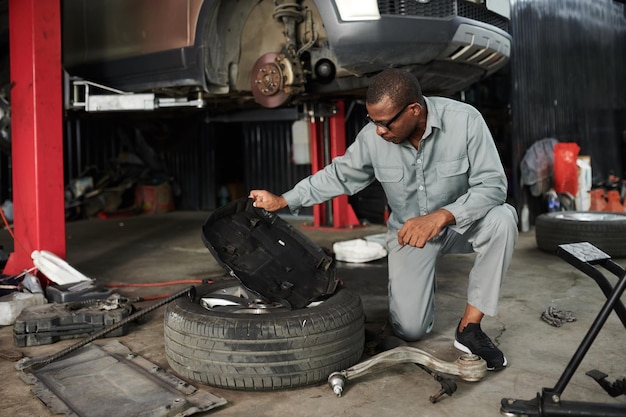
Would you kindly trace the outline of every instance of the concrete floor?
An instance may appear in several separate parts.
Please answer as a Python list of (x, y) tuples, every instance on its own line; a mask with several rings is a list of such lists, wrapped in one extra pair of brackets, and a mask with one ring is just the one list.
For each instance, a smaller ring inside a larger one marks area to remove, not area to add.
[[(429, 403), (429, 396), (439, 390), (439, 384), (413, 364), (396, 365), (348, 383), (344, 396), (337, 399), (326, 384), (280, 392), (240, 392), (204, 386), (199, 387), (227, 400), (227, 405), (200, 415), (231, 416), (395, 416), (401, 415), (486, 417), (499, 415), (501, 398), (532, 399), (544, 387), (553, 387), (605, 300), (595, 282), (556, 256), (539, 251), (536, 247), (533, 230), (521, 234), (507, 279), (502, 288), (499, 315), (483, 320), (483, 328), (505, 353), (510, 367), (500, 372), (491, 372), (479, 383), (458, 382), (457, 392), (435, 404)], [(72, 266), (101, 284), (118, 283), (136, 283), (205, 278), (219, 275), (223, 272), (200, 240), (200, 228), (209, 214), (200, 212), (175, 212), (121, 219), (77, 221), (67, 224), (67, 260)], [(461, 354), (452, 346), (455, 326), (465, 307), (465, 280), (474, 258), (470, 255), (447, 255), (439, 265), (436, 321), (432, 334), (426, 339), (413, 345), (445, 360), (454, 360)], [(625, 404), (626, 396), (612, 398), (584, 372), (597, 368), (607, 374), (610, 381), (623, 378), (626, 373), (625, 361), (626, 331), (614, 312), (564, 392), (563, 400)], [(386, 259), (366, 264), (338, 264), (338, 274), (348, 288), (360, 294), (364, 305), (369, 330), (378, 331), (387, 320), (386, 293)], [(20, 378), (14, 362), (0, 359), (0, 390), (3, 394), (1, 416), (50, 416), (49, 412)], [(169, 369), (163, 346), (163, 306), (148, 315), (140, 324), (133, 325), (127, 335), (116, 338), (131, 350), (165, 369)], [(51, 354), (76, 343), (77, 339), (41, 346), (18, 348), (13, 343), (12, 325), (0, 328), (0, 353), (20, 353), (29, 357)], [(331, 247), (333, 242), (384, 232), (383, 226), (369, 226), (349, 231), (301, 230), (322, 247)], [(540, 315), (550, 305), (573, 312), (578, 320), (556, 328), (541, 320)], [(178, 291), (185, 286), (121, 289), (122, 295), (145, 297)], [(14, 247), (7, 233), (3, 233), (0, 242), (8, 252)], [(141, 308), (149, 306), (152, 302), (136, 303)]]

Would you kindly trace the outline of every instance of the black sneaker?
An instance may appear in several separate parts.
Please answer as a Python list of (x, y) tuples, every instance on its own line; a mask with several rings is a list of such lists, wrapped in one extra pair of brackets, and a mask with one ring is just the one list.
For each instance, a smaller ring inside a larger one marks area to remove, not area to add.
[(507, 366), (507, 360), (503, 353), (495, 346), (491, 340), (482, 330), (479, 323), (469, 323), (460, 333), (457, 325), (454, 347), (466, 353), (474, 354), (483, 358), (487, 363), (487, 370), (500, 370)]

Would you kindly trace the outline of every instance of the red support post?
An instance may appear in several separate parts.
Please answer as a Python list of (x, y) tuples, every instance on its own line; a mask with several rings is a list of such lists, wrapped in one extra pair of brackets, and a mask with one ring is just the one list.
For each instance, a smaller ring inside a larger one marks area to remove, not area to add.
[(61, 13), (60, 0), (9, 0), (10, 69), (11, 81), (13, 198), (14, 214), (14, 248), (4, 269), (3, 274), (14, 275), (34, 266), (30, 255), (33, 250), (47, 250), (62, 258), (66, 257), (65, 231), (63, 159), (62, 61), (61, 54)]
[[(331, 159), (344, 154), (346, 150), (345, 119), (345, 106), (343, 100), (337, 100), (333, 103), (336, 105), (337, 113), (329, 119), (330, 127), (330, 145)], [(347, 195), (342, 195), (333, 199), (332, 203), (333, 211), (333, 228), (341, 228), (359, 226), (360, 223), (349, 202)]]
[[(345, 121), (345, 108), (343, 100), (336, 100), (334, 103), (336, 107), (336, 113), (328, 118), (329, 160), (344, 154), (346, 150)], [(311, 156), (312, 174), (324, 168), (326, 161), (324, 126), (324, 121), (311, 119), (310, 127), (311, 145)], [(332, 228), (339, 230), (355, 227), (361, 225), (352, 208), (349, 204), (347, 195), (342, 195), (332, 199)], [(326, 203), (313, 205), (313, 228), (321, 228), (328, 227), (329, 220), (326, 211)]]

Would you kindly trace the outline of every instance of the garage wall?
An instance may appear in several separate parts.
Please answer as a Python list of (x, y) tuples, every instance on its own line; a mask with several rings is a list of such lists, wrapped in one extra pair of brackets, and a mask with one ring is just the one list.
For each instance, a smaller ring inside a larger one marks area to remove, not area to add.
[(292, 122), (260, 122), (252, 123), (242, 123), (242, 128), (244, 136), (244, 152), (241, 166), (246, 194), (249, 189), (266, 189), (276, 193), (281, 193), (288, 190), (300, 180), (310, 174), (311, 170), (310, 164), (295, 164), (293, 157), (292, 134)]
[[(139, 114), (86, 114), (81, 112), (68, 114), (65, 131), (65, 185), (74, 179), (91, 175), (96, 183), (115, 175), (118, 180), (140, 174), (143, 182), (169, 180), (176, 192), (176, 207), (185, 210), (211, 210), (229, 200), (247, 196), (249, 190), (255, 188), (267, 189), (277, 193), (286, 191), (311, 172), (311, 164), (296, 164), (293, 159), (292, 120), (280, 121), (214, 121), (202, 113), (163, 114), (158, 112)], [(359, 124), (363, 125), (364, 115), (358, 114)], [(108, 186), (114, 186), (120, 181), (111, 181)], [(313, 211), (304, 209), (301, 214), (309, 214)], [(348, 133), (351, 140), (354, 133)]]
[[(519, 163), (529, 147), (538, 140), (551, 137), (563, 142), (576, 142), (581, 148), (580, 155), (591, 155), (594, 182), (602, 182), (611, 171), (624, 178), (624, 159), (626, 132), (626, 78), (624, 71), (626, 67), (626, 18), (623, 4), (610, 0), (512, 0), (511, 32), (514, 40), (511, 64), (511, 105), (514, 175), (513, 185), (519, 188)], [(541, 200), (531, 198), (531, 209), (535, 214), (544, 211)], [(522, 203), (520, 190), (516, 190), (518, 209)]]
[(202, 210), (216, 207), (218, 177), (215, 153), (219, 140), (224, 141), (219, 124), (204, 123), (204, 115), (200, 113), (183, 113), (166, 114), (154, 112), (140, 114), (126, 113), (91, 114), (70, 112), (66, 118), (65, 133), (65, 185), (78, 178), (92, 177), (95, 184), (103, 184), (107, 187), (115, 187), (131, 178), (152, 186), (166, 181), (172, 185), (177, 208), (191, 210)]

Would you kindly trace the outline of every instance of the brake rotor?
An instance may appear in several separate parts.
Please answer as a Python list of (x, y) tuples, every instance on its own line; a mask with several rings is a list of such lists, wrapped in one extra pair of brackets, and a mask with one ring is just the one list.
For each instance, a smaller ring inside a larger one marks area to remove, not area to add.
[(267, 53), (259, 58), (254, 65), (251, 72), (251, 89), (257, 103), (267, 108), (273, 108), (278, 107), (287, 102), (291, 96), (284, 91), (286, 75), (281, 66), (279, 53)]

